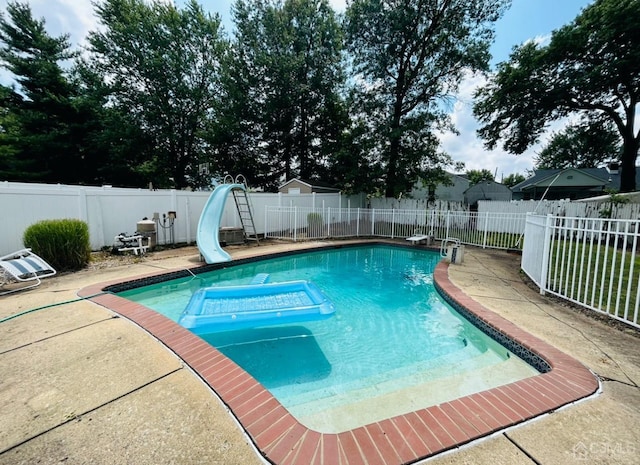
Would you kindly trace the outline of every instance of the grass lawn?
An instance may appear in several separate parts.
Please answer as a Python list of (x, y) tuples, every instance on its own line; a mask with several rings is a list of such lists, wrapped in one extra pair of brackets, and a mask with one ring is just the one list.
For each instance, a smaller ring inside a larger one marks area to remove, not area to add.
[(640, 281), (640, 256), (637, 251), (632, 251), (632, 244), (627, 244), (626, 250), (622, 241), (605, 243), (562, 239), (554, 239), (552, 245), (552, 255), (549, 266), (548, 284), (551, 290), (573, 300), (622, 319), (638, 323), (638, 292)]

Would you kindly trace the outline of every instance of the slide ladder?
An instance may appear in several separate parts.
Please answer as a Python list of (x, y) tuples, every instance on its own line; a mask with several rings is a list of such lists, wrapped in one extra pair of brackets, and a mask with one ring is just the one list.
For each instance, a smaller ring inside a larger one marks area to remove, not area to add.
[(246, 190), (233, 189), (232, 192), (236, 206), (244, 232), (245, 239), (259, 243), (259, 239), (256, 230), (250, 202)]

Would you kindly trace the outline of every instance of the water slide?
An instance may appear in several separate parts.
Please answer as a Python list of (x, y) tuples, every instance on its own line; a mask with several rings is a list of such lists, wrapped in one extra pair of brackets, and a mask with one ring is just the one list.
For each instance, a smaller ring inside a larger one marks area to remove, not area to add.
[(219, 232), (220, 224), (228, 194), (234, 189), (246, 190), (244, 184), (233, 184), (220, 184), (213, 191), (204, 207), (200, 217), (197, 229), (197, 245), (202, 256), (207, 264), (217, 263), (231, 260), (231, 256), (221, 248), (219, 241)]

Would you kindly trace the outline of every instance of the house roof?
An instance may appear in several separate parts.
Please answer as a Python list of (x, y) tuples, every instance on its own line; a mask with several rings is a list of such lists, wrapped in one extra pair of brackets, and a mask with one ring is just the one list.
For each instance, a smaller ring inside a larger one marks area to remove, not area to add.
[(331, 191), (340, 192), (340, 189), (322, 183), (309, 181), (299, 178), (294, 178), (279, 186), (279, 190), (291, 183), (296, 182), (306, 185), (313, 189), (314, 188), (321, 189), (325, 191)]
[(474, 190), (481, 190), (489, 185), (493, 189), (492, 192), (496, 192), (500, 190), (510, 191), (509, 187), (501, 183), (494, 181), (485, 180), (478, 183), (474, 184), (467, 188), (464, 192), (467, 193)]
[[(521, 192), (536, 188), (545, 188), (551, 186), (562, 187), (562, 179), (559, 184), (556, 180), (561, 178), (560, 174), (566, 174), (573, 171), (584, 177), (585, 180), (590, 179), (591, 181), (584, 184), (592, 187), (601, 186), (617, 190), (620, 188), (620, 176), (619, 172), (610, 172), (605, 168), (568, 168), (564, 169), (553, 169), (535, 170), (533, 176), (512, 187), (512, 192)], [(636, 170), (636, 185), (640, 187), (640, 170)]]

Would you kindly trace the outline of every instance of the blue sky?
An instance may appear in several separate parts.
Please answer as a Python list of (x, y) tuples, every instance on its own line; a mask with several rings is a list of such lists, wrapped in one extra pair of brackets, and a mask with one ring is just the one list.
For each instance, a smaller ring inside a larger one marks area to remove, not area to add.
[[(511, 7), (497, 24), (496, 31), (497, 39), (492, 49), (492, 53), (495, 62), (507, 59), (511, 50), (514, 45), (520, 44), (526, 40), (549, 35), (551, 31), (558, 28), (574, 19), (584, 7), (591, 3), (591, 0), (513, 0)], [(219, 13), (227, 30), (232, 29), (231, 8), (233, 0), (200, 0), (200, 4), (208, 11)], [(342, 13), (345, 8), (346, 0), (328, 0), (335, 10)], [(181, 5), (187, 2), (179, 0), (175, 3)]]
[[(474, 90), (485, 82), (484, 78), (479, 76), (470, 76), (461, 84), (457, 102), (452, 110), (451, 116), (461, 135), (446, 134), (440, 135), (444, 150), (451, 154), (454, 160), (464, 162), (467, 169), (487, 169), (497, 173), (497, 181), (503, 176), (518, 172), (522, 174), (533, 167), (533, 158), (541, 147), (534, 147), (524, 154), (517, 156), (508, 154), (499, 149), (488, 152), (474, 134), (478, 126), (471, 112), (472, 96)], [(585, 6), (591, 4), (593, 0), (513, 0), (511, 7), (496, 25), (496, 41), (492, 48), (493, 64), (507, 59), (513, 47), (528, 40), (544, 41), (552, 31), (573, 20)], [(97, 23), (95, 19), (91, 0), (25, 0), (30, 4), (35, 16), (45, 18), (49, 33), (53, 35), (69, 33), (74, 44), (82, 43), (88, 31), (94, 29)], [(230, 11), (233, 0), (199, 0), (205, 10), (219, 13), (228, 32), (232, 29), (231, 15)], [(347, 0), (329, 0), (336, 11), (343, 12)], [(7, 73), (0, 73), (0, 83), (8, 83)], [(0, 0), (0, 11), (6, 10), (7, 0)], [(550, 127), (548, 134), (561, 128), (561, 123)], [(174, 0), (179, 7), (186, 3), (181, 0)]]

